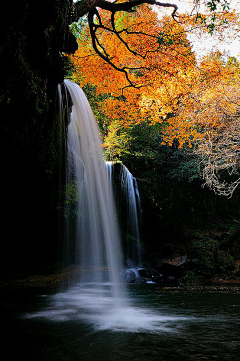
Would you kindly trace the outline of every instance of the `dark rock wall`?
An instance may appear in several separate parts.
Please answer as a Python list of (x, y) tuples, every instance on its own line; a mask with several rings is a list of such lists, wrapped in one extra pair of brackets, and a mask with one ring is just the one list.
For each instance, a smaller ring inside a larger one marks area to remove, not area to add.
[(75, 40), (69, 29), (69, 25), (73, 21), (72, 0), (43, 0), (39, 2), (31, 0), (19, 0), (1, 5), (2, 19), (0, 23), (0, 32), (1, 36), (0, 51), (1, 70), (0, 79), (0, 113), (2, 138), (1, 165), (3, 183), (1, 196), (3, 229), (1, 267), (10, 269), (40, 265), (51, 264), (60, 260), (58, 230), (62, 233), (61, 205), (58, 196), (62, 194), (62, 186), (58, 181), (64, 178), (64, 160), (66, 119), (64, 125), (60, 121), (57, 106), (57, 85), (63, 81), (66, 70), (66, 62), (61, 52), (73, 52), (77, 47)]

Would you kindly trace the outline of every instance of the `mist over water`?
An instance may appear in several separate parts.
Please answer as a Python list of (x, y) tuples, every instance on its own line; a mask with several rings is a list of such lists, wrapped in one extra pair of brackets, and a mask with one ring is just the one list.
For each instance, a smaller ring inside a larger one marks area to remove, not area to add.
[(65, 323), (77, 322), (81, 324), (89, 325), (93, 331), (105, 331), (135, 333), (147, 333), (178, 332), (177, 327), (179, 323), (187, 322), (188, 323), (196, 319), (190, 315), (172, 314), (166, 311), (160, 314), (159, 310), (146, 302), (147, 300), (144, 296), (142, 297), (143, 303), (141, 303), (133, 294), (127, 303), (125, 297), (119, 298), (117, 302), (111, 295), (111, 285), (103, 283), (99, 289), (92, 284), (82, 284), (80, 283), (73, 286), (64, 292), (60, 292), (50, 296), (45, 296), (45, 308), (36, 312), (25, 314), (24, 317), (28, 319), (48, 320), (48, 321)]

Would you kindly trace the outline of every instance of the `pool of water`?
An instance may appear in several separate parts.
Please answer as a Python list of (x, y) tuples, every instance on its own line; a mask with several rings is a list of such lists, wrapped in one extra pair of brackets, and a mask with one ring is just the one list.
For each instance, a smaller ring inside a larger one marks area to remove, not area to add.
[(77, 285), (68, 290), (54, 291), (39, 290), (9, 291), (1, 298), (2, 323), (4, 332), (2, 339), (3, 343), (3, 350), (7, 355), (4, 360), (14, 359), (56, 361), (129, 361), (159, 360), (163, 361), (228, 360), (239, 360), (240, 350), (240, 295), (232, 293), (225, 294), (219, 293), (199, 293), (187, 294), (182, 292), (174, 293), (166, 292), (156, 285), (131, 285), (128, 290), (130, 302), (119, 304), (115, 310), (107, 296), (107, 286), (101, 295), (94, 294), (92, 299), (91, 288), (84, 292)]

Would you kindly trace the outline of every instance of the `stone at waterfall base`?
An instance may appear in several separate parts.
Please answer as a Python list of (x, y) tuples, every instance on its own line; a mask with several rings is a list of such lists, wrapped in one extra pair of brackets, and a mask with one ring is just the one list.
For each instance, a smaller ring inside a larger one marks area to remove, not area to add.
[(135, 268), (130, 268), (123, 270), (121, 274), (121, 278), (124, 283), (159, 283), (163, 282), (163, 276), (156, 271), (156, 270), (144, 268), (142, 267), (137, 267)]

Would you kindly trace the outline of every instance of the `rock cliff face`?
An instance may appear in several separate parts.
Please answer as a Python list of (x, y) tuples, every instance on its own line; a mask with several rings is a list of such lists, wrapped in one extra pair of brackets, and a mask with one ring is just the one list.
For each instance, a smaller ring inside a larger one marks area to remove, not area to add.
[(69, 25), (73, 21), (72, 0), (43, 0), (39, 2), (31, 0), (19, 0), (15, 3), (2, 4), (1, 8), (3, 16), (0, 26), (1, 37), (0, 52), (1, 65), (0, 86), (0, 113), (2, 136), (1, 164), (3, 183), (2, 194), (3, 224), (4, 238), (2, 242), (2, 255), (1, 266), (10, 268), (15, 267), (51, 263), (60, 260), (57, 250), (58, 236), (57, 231), (58, 227), (59, 213), (58, 195), (61, 190), (58, 180), (63, 173), (64, 145), (64, 125), (60, 124), (56, 107), (57, 85), (63, 81), (67, 65), (61, 52), (74, 52), (77, 47), (75, 39), (69, 30)]

